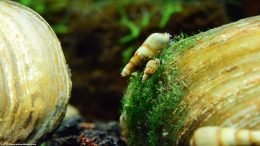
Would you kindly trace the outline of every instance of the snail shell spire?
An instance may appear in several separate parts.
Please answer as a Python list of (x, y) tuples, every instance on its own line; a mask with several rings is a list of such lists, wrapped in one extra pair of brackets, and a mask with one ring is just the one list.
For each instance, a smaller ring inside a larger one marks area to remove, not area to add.
[(141, 62), (152, 58), (157, 54), (166, 46), (170, 39), (171, 35), (168, 33), (152, 33), (137, 50), (134, 55), (127, 64), (122, 71), (121, 74), (122, 77), (129, 76), (134, 71), (135, 67), (141, 64)]
[(158, 68), (160, 64), (160, 60), (158, 59), (154, 59), (149, 61), (148, 62), (146, 65), (142, 79), (143, 82), (147, 80), (147, 78), (155, 72)]
[(192, 146), (243, 146), (260, 145), (260, 131), (255, 131), (246, 129), (226, 128), (215, 127), (211, 126), (206, 126), (208, 127), (202, 127), (195, 131), (195, 133), (192, 138), (190, 144)]

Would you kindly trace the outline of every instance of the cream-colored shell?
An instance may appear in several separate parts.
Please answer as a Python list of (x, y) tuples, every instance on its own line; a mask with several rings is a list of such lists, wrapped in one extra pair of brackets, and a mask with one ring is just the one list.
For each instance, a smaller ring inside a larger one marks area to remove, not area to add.
[(135, 70), (136, 66), (140, 65), (142, 61), (146, 61), (145, 60), (154, 58), (156, 54), (158, 54), (167, 44), (170, 40), (171, 35), (168, 33), (152, 33), (137, 50), (134, 55), (122, 70), (121, 75), (123, 77), (131, 75), (134, 70)]
[(205, 126), (207, 127), (198, 128), (194, 134), (190, 142), (190, 146), (245, 146), (260, 145), (260, 131), (255, 131), (246, 129), (228, 128), (229, 127), (223, 128), (211, 126)]
[(62, 119), (65, 113), (71, 89), (71, 83), (70, 76), (59, 41), (49, 25), (37, 14), (30, 9), (14, 2), (4, 0), (0, 0), (0, 145), (6, 143), (18, 143), (23, 142), (34, 143), (44, 135), (52, 131), (59, 123)]
[[(260, 116), (260, 31), (260, 16), (256, 16), (222, 26), (197, 35), (193, 37), (182, 40), (171, 47), (162, 55), (162, 64), (160, 72), (160, 80), (157, 82), (156, 79), (148, 84), (138, 87), (136, 80), (130, 84), (124, 98), (128, 100), (125, 104), (125, 109), (120, 117), (123, 133), (133, 144), (140, 140), (151, 140), (163, 145), (171, 140), (174, 145), (189, 145), (191, 138), (195, 131), (195, 140), (198, 142), (207, 142), (207, 144), (194, 143), (201, 146), (223, 145), (230, 142), (228, 136), (235, 136), (241, 139), (236, 139), (235, 143), (238, 145), (244, 145), (244, 141), (248, 140), (250, 144), (259, 145)], [(210, 126), (220, 127), (219, 131), (224, 131), (225, 135), (215, 133), (215, 129), (207, 129), (207, 133), (202, 136), (196, 134), (195, 130)], [(249, 141), (248, 137), (243, 134), (241, 138), (231, 133), (240, 129), (247, 129), (249, 134), (255, 134), (250, 137), (255, 139)], [(217, 141), (213, 141), (205, 136), (209, 136), (210, 132), (213, 139), (223, 135), (223, 139)], [(135, 123), (137, 127), (147, 127), (142, 131), (132, 128)], [(138, 102), (146, 100), (136, 100), (140, 97), (141, 98), (147, 98), (146, 103), (142, 104)], [(143, 137), (138, 140), (139, 133), (146, 132)], [(236, 130), (230, 130), (220, 129), (224, 127), (234, 128)], [(148, 93), (154, 89), (156, 88), (156, 94)], [(152, 108), (145, 109), (149, 102)], [(136, 119), (136, 117), (147, 118), (146, 120), (140, 119)], [(138, 120), (147, 122), (139, 124)], [(136, 116), (137, 111), (142, 114)], [(150, 83), (157, 83), (156, 86)], [(176, 92), (182, 92), (181, 95)], [(168, 102), (171, 100), (175, 102)], [(166, 113), (161, 114), (162, 111)], [(138, 135), (135, 137), (131, 135)], [(153, 135), (152, 139), (150, 135)], [(155, 137), (159, 139), (153, 139)]]

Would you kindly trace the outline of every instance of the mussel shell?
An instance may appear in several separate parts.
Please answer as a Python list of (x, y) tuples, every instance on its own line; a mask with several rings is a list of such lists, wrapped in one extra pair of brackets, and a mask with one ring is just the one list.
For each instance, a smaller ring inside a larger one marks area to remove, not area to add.
[(65, 113), (72, 85), (69, 72), (61, 47), (60, 43), (52, 29), (45, 21), (42, 17), (30, 9), (14, 2), (6, 0), (1, 0), (0, 3), (0, 144), (7, 143), (17, 143), (21, 142), (34, 143), (43, 136), (55, 129), (62, 119)]
[(123, 133), (127, 136), (129, 145), (188, 145), (190, 138), (195, 130), (200, 127), (207, 126), (213, 126), (241, 128), (260, 130), (260, 31), (260, 16), (256, 16), (222, 26), (194, 36), (173, 42), (169, 48), (165, 48), (161, 55), (157, 56), (162, 63), (157, 72), (149, 78), (146, 82), (142, 83), (141, 80), (142, 73), (133, 73), (123, 101), (123, 111), (121, 117), (121, 124), (123, 129)]

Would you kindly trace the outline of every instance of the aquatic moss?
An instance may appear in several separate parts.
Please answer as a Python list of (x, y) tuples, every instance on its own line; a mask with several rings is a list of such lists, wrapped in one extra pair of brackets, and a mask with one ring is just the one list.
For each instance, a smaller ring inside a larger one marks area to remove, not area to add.
[[(179, 79), (179, 68), (176, 63), (178, 59), (182, 54), (186, 50), (191, 47), (195, 44), (196, 40), (195, 38), (189, 38), (183, 39), (186, 37), (183, 35), (176, 37), (172, 46), (167, 49), (164, 53), (161, 58), (165, 64), (162, 65), (161, 80), (158, 87), (159, 93), (157, 97), (160, 100), (153, 107), (152, 113), (149, 117), (150, 127), (149, 141), (149, 145), (172, 145), (177, 142), (176, 136), (176, 131), (181, 128), (184, 124), (183, 120), (178, 117), (185, 117), (186, 112), (184, 107), (177, 110), (173, 116), (173, 110), (178, 108), (177, 107), (182, 98), (186, 94), (185, 87), (185, 81)], [(175, 125), (172, 121), (177, 121)], [(163, 141), (163, 144), (159, 143)]]
[[(127, 116), (126, 121), (127, 129), (129, 130), (128, 137), (128, 145), (162, 145), (162, 140), (164, 145), (171, 145), (177, 141), (173, 136), (176, 130), (183, 126), (181, 122), (175, 125), (170, 122), (174, 120), (175, 116), (168, 116), (172, 115), (172, 111), (176, 108), (182, 97), (185, 93), (185, 81), (181, 81), (178, 79), (179, 75), (179, 71), (178, 67), (176, 63), (180, 55), (187, 49), (193, 46), (196, 42), (196, 38), (192, 37), (186, 39), (184, 35), (179, 36), (174, 38), (171, 43), (170, 47), (166, 48), (161, 54), (157, 56), (161, 61), (162, 63), (157, 72), (152, 76), (145, 82), (141, 81), (142, 76), (143, 72), (136, 72), (131, 76), (128, 88), (124, 97), (123, 104), (123, 111)], [(185, 114), (185, 110), (181, 109), (174, 114)], [(177, 119), (180, 121), (182, 119)]]
[(159, 76), (155, 76), (151, 79), (144, 83), (140, 80), (141, 78), (141, 73), (138, 73), (131, 77), (130, 82), (127, 93), (126, 94), (123, 101), (123, 111), (126, 112), (127, 118), (126, 125), (127, 123), (127, 128), (130, 129), (128, 134), (129, 136), (129, 145), (144, 145), (148, 143), (148, 139), (149, 126), (149, 122), (148, 120), (149, 114), (140, 114), (143, 113), (148, 113), (152, 110), (152, 106), (150, 105), (154, 105), (157, 101), (156, 100), (156, 93), (157, 95), (155, 84), (157, 84)]
[[(185, 133), (185, 131), (189, 131), (192, 125), (187, 124), (187, 118), (185, 117), (191, 116), (187, 110), (192, 110), (188, 108), (189, 104), (182, 102), (182, 98), (186, 96), (189, 91), (189, 87), (191, 80), (189, 77), (189, 71), (185, 71), (185, 65), (183, 60), (192, 52), (200, 51), (205, 48), (209, 49), (217, 43), (222, 43), (227, 39), (225, 34), (238, 30), (239, 33), (235, 33), (230, 36), (239, 34), (240, 33), (245, 33), (244, 30), (248, 29), (249, 24), (251, 23), (255, 24), (259, 16), (258, 17), (245, 19), (216, 28), (199, 34), (192, 37), (185, 38), (185, 36), (181, 36), (174, 39), (174, 41), (170, 43), (170, 47), (166, 48), (158, 57), (162, 63), (157, 72), (145, 82), (143, 84), (141, 81), (142, 72), (135, 73), (135, 75), (131, 77), (130, 84), (125, 95), (123, 105), (123, 112), (126, 116), (126, 126), (129, 132), (129, 136), (128, 139), (129, 145), (147, 145), (151, 146), (164, 145), (183, 145), (187, 144), (189, 137), (189, 132)], [(249, 26), (253, 27), (255, 26), (251, 25)], [(192, 48), (192, 50), (188, 49)]]

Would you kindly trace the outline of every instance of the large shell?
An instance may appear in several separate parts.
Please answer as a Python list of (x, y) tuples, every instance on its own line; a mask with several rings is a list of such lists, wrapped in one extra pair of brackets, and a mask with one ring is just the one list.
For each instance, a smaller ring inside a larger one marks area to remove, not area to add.
[(33, 143), (47, 133), (51, 132), (59, 123), (62, 119), (64, 115), (70, 94), (71, 88), (71, 83), (70, 76), (60, 44), (56, 36), (48, 24), (37, 14), (30, 9), (13, 2), (5, 0), (0, 0), (0, 145), (4, 143), (13, 143), (26, 142)]
[(204, 126), (213, 126), (241, 128), (260, 130), (260, 31), (260, 15), (235, 22), (183, 40), (175, 43), (169, 48), (165, 50), (161, 56), (157, 56), (161, 59), (162, 64), (157, 73), (156, 73), (144, 83), (141, 82), (141, 73), (134, 76), (133, 75), (124, 99), (123, 113), (121, 117), (121, 123), (125, 133), (128, 137), (129, 145), (188, 145), (191, 136), (197, 128)]

